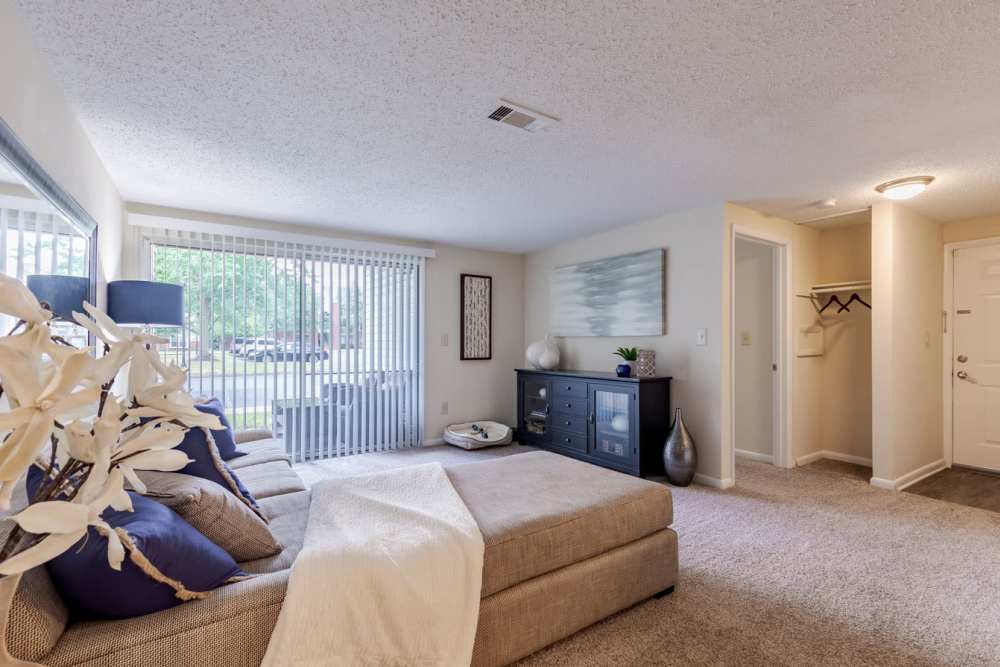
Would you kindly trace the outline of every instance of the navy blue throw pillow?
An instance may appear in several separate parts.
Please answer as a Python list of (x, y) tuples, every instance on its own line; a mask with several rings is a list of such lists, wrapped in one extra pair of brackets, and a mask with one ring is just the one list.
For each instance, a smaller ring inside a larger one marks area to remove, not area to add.
[[(206, 430), (199, 428), (192, 428), (186, 432), (184, 439), (175, 449), (183, 451), (193, 461), (178, 472), (202, 478), (216, 483), (227, 489), (260, 514), (257, 502), (235, 473), (221, 457), (217, 446), (212, 443), (206, 436)], [(208, 430), (214, 440), (216, 431)]]
[[(47, 568), (64, 601), (82, 619), (121, 619), (157, 612), (180, 604), (185, 600), (198, 598), (233, 579), (247, 576), (229, 554), (212, 542), (165, 505), (130, 491), (134, 512), (116, 511), (108, 507), (101, 517), (114, 528), (123, 528), (127, 533), (126, 554), (121, 571), (114, 571), (108, 563), (107, 550), (108, 540), (91, 527), (84, 538), (47, 564)], [(44, 476), (41, 469), (34, 465), (29, 472), (27, 488), (31, 498)]]
[(237, 450), (232, 429), (225, 415), (223, 406), (217, 397), (203, 403), (199, 403), (195, 407), (201, 412), (218, 416), (224, 428), (211, 431), (221, 458), (226, 461), (246, 455), (246, 453)]

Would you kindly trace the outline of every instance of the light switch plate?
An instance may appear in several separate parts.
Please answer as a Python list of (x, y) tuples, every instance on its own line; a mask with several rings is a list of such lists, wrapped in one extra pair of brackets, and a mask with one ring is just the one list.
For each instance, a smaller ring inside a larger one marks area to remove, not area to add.
[(700, 328), (696, 330), (696, 345), (701, 346), (707, 346), (707, 328)]
[(449, 343), (449, 337), (447, 333), (442, 333), (440, 339), (440, 343), (441, 347), (448, 347)]
[(752, 345), (752, 334), (748, 331), (742, 331), (741, 334), (741, 345), (748, 346)]

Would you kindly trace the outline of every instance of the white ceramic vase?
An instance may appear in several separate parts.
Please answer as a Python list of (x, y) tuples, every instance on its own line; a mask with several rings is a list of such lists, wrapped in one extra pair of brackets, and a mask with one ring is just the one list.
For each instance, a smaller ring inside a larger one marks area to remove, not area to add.
[(552, 370), (558, 367), (560, 359), (559, 348), (551, 336), (547, 335), (544, 340), (534, 342), (529, 345), (526, 350), (526, 357), (528, 361), (534, 368), (542, 370)]

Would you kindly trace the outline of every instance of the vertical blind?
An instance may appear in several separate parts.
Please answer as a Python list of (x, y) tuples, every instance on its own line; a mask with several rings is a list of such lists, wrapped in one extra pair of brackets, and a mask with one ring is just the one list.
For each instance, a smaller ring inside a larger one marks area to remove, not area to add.
[[(0, 196), (0, 270), (22, 282), (30, 275), (47, 274), (87, 277), (90, 272), (90, 257), (89, 240), (59, 214), (46, 212), (51, 206), (38, 200), (23, 198), (8, 196)], [(86, 344), (86, 331), (68, 323), (58, 323), (59, 332), (76, 344)], [(14, 325), (14, 319), (0, 314), (0, 329), (4, 334)]]
[(234, 429), (263, 428), (282, 440), (295, 461), (309, 460), (419, 445), (422, 438), (422, 292), (424, 257), (415, 255), (204, 233), (140, 228), (149, 279), (184, 285), (185, 327), (157, 331), (173, 341), (164, 354), (189, 369), (188, 386), (194, 395), (219, 398)]

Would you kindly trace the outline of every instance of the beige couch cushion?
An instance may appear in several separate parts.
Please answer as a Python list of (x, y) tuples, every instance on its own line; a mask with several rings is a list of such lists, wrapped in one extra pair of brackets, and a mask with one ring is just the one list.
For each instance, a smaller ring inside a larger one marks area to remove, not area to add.
[(485, 543), (482, 597), (487, 596), (532, 578), (624, 545), (666, 528), (672, 521), (672, 498), (665, 486), (548, 452), (532, 452), (485, 462), (446, 467), (450, 479), (480, 527)]
[(307, 489), (302, 480), (287, 461), (273, 461), (259, 464), (239, 469), (236, 473), (239, 478), (258, 502), (262, 499), (278, 495), (302, 491)]
[(259, 503), (262, 511), (269, 520), (269, 527), (274, 535), (284, 547), (281, 553), (239, 564), (247, 573), (264, 573), (289, 568), (302, 548), (310, 506), (310, 490), (295, 493), (280, 495), (263, 499)]
[(147, 494), (174, 510), (191, 525), (239, 562), (272, 556), (282, 551), (282, 546), (264, 521), (245, 504), (229, 491), (216, 483), (199, 477), (179, 473), (140, 471), (138, 474), (147, 487)]
[(227, 462), (230, 467), (237, 471), (250, 466), (277, 461), (282, 461), (291, 464), (291, 458), (285, 450), (283, 440), (268, 438), (243, 443), (236, 446), (238, 450), (246, 453), (246, 455), (228, 460)]

